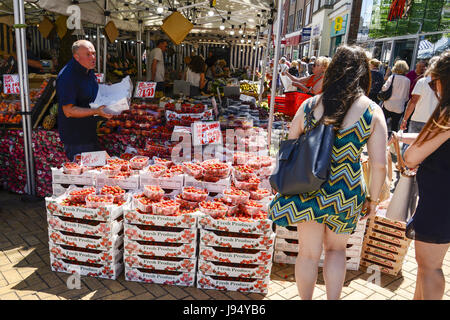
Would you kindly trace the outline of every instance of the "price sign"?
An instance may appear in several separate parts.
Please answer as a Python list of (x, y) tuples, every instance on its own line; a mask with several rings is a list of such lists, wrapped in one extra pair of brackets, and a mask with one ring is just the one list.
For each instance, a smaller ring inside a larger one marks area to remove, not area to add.
[(20, 88), (19, 75), (17, 74), (4, 74), (3, 77), (3, 92), (6, 94), (20, 94)]
[(199, 145), (216, 144), (222, 144), (222, 134), (220, 128), (220, 122), (216, 121), (214, 122), (195, 122), (191, 125), (192, 133), (193, 145), (195, 146)]
[(100, 166), (104, 166), (106, 163), (106, 159), (110, 157), (109, 156), (106, 151), (97, 151), (93, 152), (89, 152), (83, 153), (81, 155), (81, 162), (83, 166), (92, 167)]
[(156, 82), (137, 82), (135, 93), (135, 97), (144, 98), (153, 98), (155, 94), (156, 88)]
[(104, 81), (104, 74), (102, 73), (95, 73), (95, 74), (97, 78), (97, 82), (99, 83), (103, 83)]

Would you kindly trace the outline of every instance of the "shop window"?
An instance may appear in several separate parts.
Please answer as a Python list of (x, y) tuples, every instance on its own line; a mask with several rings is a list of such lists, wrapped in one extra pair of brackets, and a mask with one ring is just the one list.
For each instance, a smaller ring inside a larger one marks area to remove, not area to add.
[(300, 30), (302, 28), (303, 16), (303, 9), (299, 9), (301, 10), (297, 11), (297, 30)]
[(311, 3), (308, 3), (306, 6), (305, 13), (306, 11), (305, 18), (305, 25), (306, 25), (310, 24), (311, 20)]

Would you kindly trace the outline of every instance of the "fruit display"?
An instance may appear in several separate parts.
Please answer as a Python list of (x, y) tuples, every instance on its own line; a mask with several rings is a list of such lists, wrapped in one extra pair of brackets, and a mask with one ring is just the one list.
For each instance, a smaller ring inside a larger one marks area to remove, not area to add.
[(201, 202), (206, 200), (208, 196), (208, 191), (204, 189), (200, 189), (195, 187), (184, 187), (182, 191), (182, 195), (181, 197), (185, 200), (195, 202)]
[(64, 174), (77, 175), (81, 174), (82, 168), (78, 163), (70, 162), (64, 162), (62, 166)]
[(88, 195), (97, 193), (94, 187), (86, 187), (84, 188), (75, 188), (74, 190), (70, 191), (68, 196), (68, 200), (72, 202), (75, 202), (82, 203), (87, 201), (85, 199), (87, 195)]
[(212, 217), (216, 219), (224, 217), (227, 214), (228, 210), (227, 206), (219, 202), (211, 201), (204, 201), (199, 203), (199, 210), (203, 213)]
[(240, 190), (236, 188), (230, 188), (232, 189), (227, 189), (223, 191), (224, 197), (230, 204), (234, 206), (247, 203), (249, 201), (250, 193), (243, 190)]
[(158, 202), (154, 203), (152, 207), (153, 209), (153, 213), (159, 215), (170, 216), (174, 215), (179, 211), (180, 205), (179, 203), (174, 200), (165, 200)]
[(112, 195), (114, 198), (114, 203), (119, 203), (120, 201), (124, 201), (125, 198), (124, 198), (126, 191), (120, 187), (118, 186), (110, 186), (106, 185), (101, 188), (100, 193), (102, 195)]
[(42, 127), (46, 130), (50, 130), (54, 128), (56, 124), (58, 111), (58, 104), (54, 104), (50, 109), (50, 110), (49, 114), (45, 117), (42, 123)]
[(85, 199), (87, 208), (96, 208), (103, 207), (108, 205), (112, 205), (114, 202), (114, 196), (109, 194), (103, 195), (88, 194)]
[(131, 168), (137, 170), (141, 170), (146, 166), (147, 166), (149, 161), (149, 157), (143, 156), (136, 156), (129, 160)]
[(164, 191), (160, 186), (145, 185), (144, 188), (144, 194), (147, 198), (151, 200), (155, 200), (160, 201), (163, 197), (165, 192)]

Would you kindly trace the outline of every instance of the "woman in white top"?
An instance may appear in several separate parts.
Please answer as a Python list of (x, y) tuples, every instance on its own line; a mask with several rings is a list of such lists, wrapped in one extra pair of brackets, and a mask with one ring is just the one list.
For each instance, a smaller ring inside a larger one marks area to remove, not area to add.
[(206, 65), (204, 59), (200, 56), (193, 56), (186, 71), (185, 77), (185, 81), (189, 82), (192, 86), (199, 88), (201, 90), (205, 87), (206, 83), (205, 77), (205, 73)]
[(393, 74), (388, 79), (382, 88), (382, 91), (387, 91), (392, 83), (392, 93), (391, 97), (387, 100), (383, 102), (383, 109), (385, 116), (386, 120), (390, 118), (391, 120), (390, 132), (394, 131), (398, 131), (399, 127), (399, 122), (405, 109), (405, 105), (409, 98), (410, 80), (404, 75), (409, 71), (409, 67), (405, 60), (397, 60), (392, 70)]

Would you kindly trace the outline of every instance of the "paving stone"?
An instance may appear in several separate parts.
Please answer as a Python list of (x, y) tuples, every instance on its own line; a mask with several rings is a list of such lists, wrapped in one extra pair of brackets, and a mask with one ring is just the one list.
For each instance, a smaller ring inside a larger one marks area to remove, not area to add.
[(234, 291), (229, 291), (225, 293), (232, 299), (235, 300), (249, 300), (249, 298), (244, 294), (240, 292)]
[(36, 294), (30, 294), (32, 295), (28, 295), (20, 298), (22, 299), (20, 300), (40, 300), (40, 299)]
[[(129, 300), (153, 300), (156, 298), (153, 295), (148, 292), (145, 292), (145, 293), (135, 296), (126, 299)], [(195, 300), (193, 297), (187, 296), (189, 297)]]
[(128, 290), (124, 290), (120, 292), (119, 292), (103, 297), (102, 300), (123, 300), (128, 298), (134, 296), (132, 292)]
[(280, 291), (277, 293), (285, 299), (287, 299), (287, 300), (295, 296), (296, 295), (298, 295), (298, 289), (296, 285), (291, 285), (291, 286)]
[(19, 300), (19, 298), (16, 293), (12, 292), (10, 292), (3, 295), (0, 295), (0, 300)]

